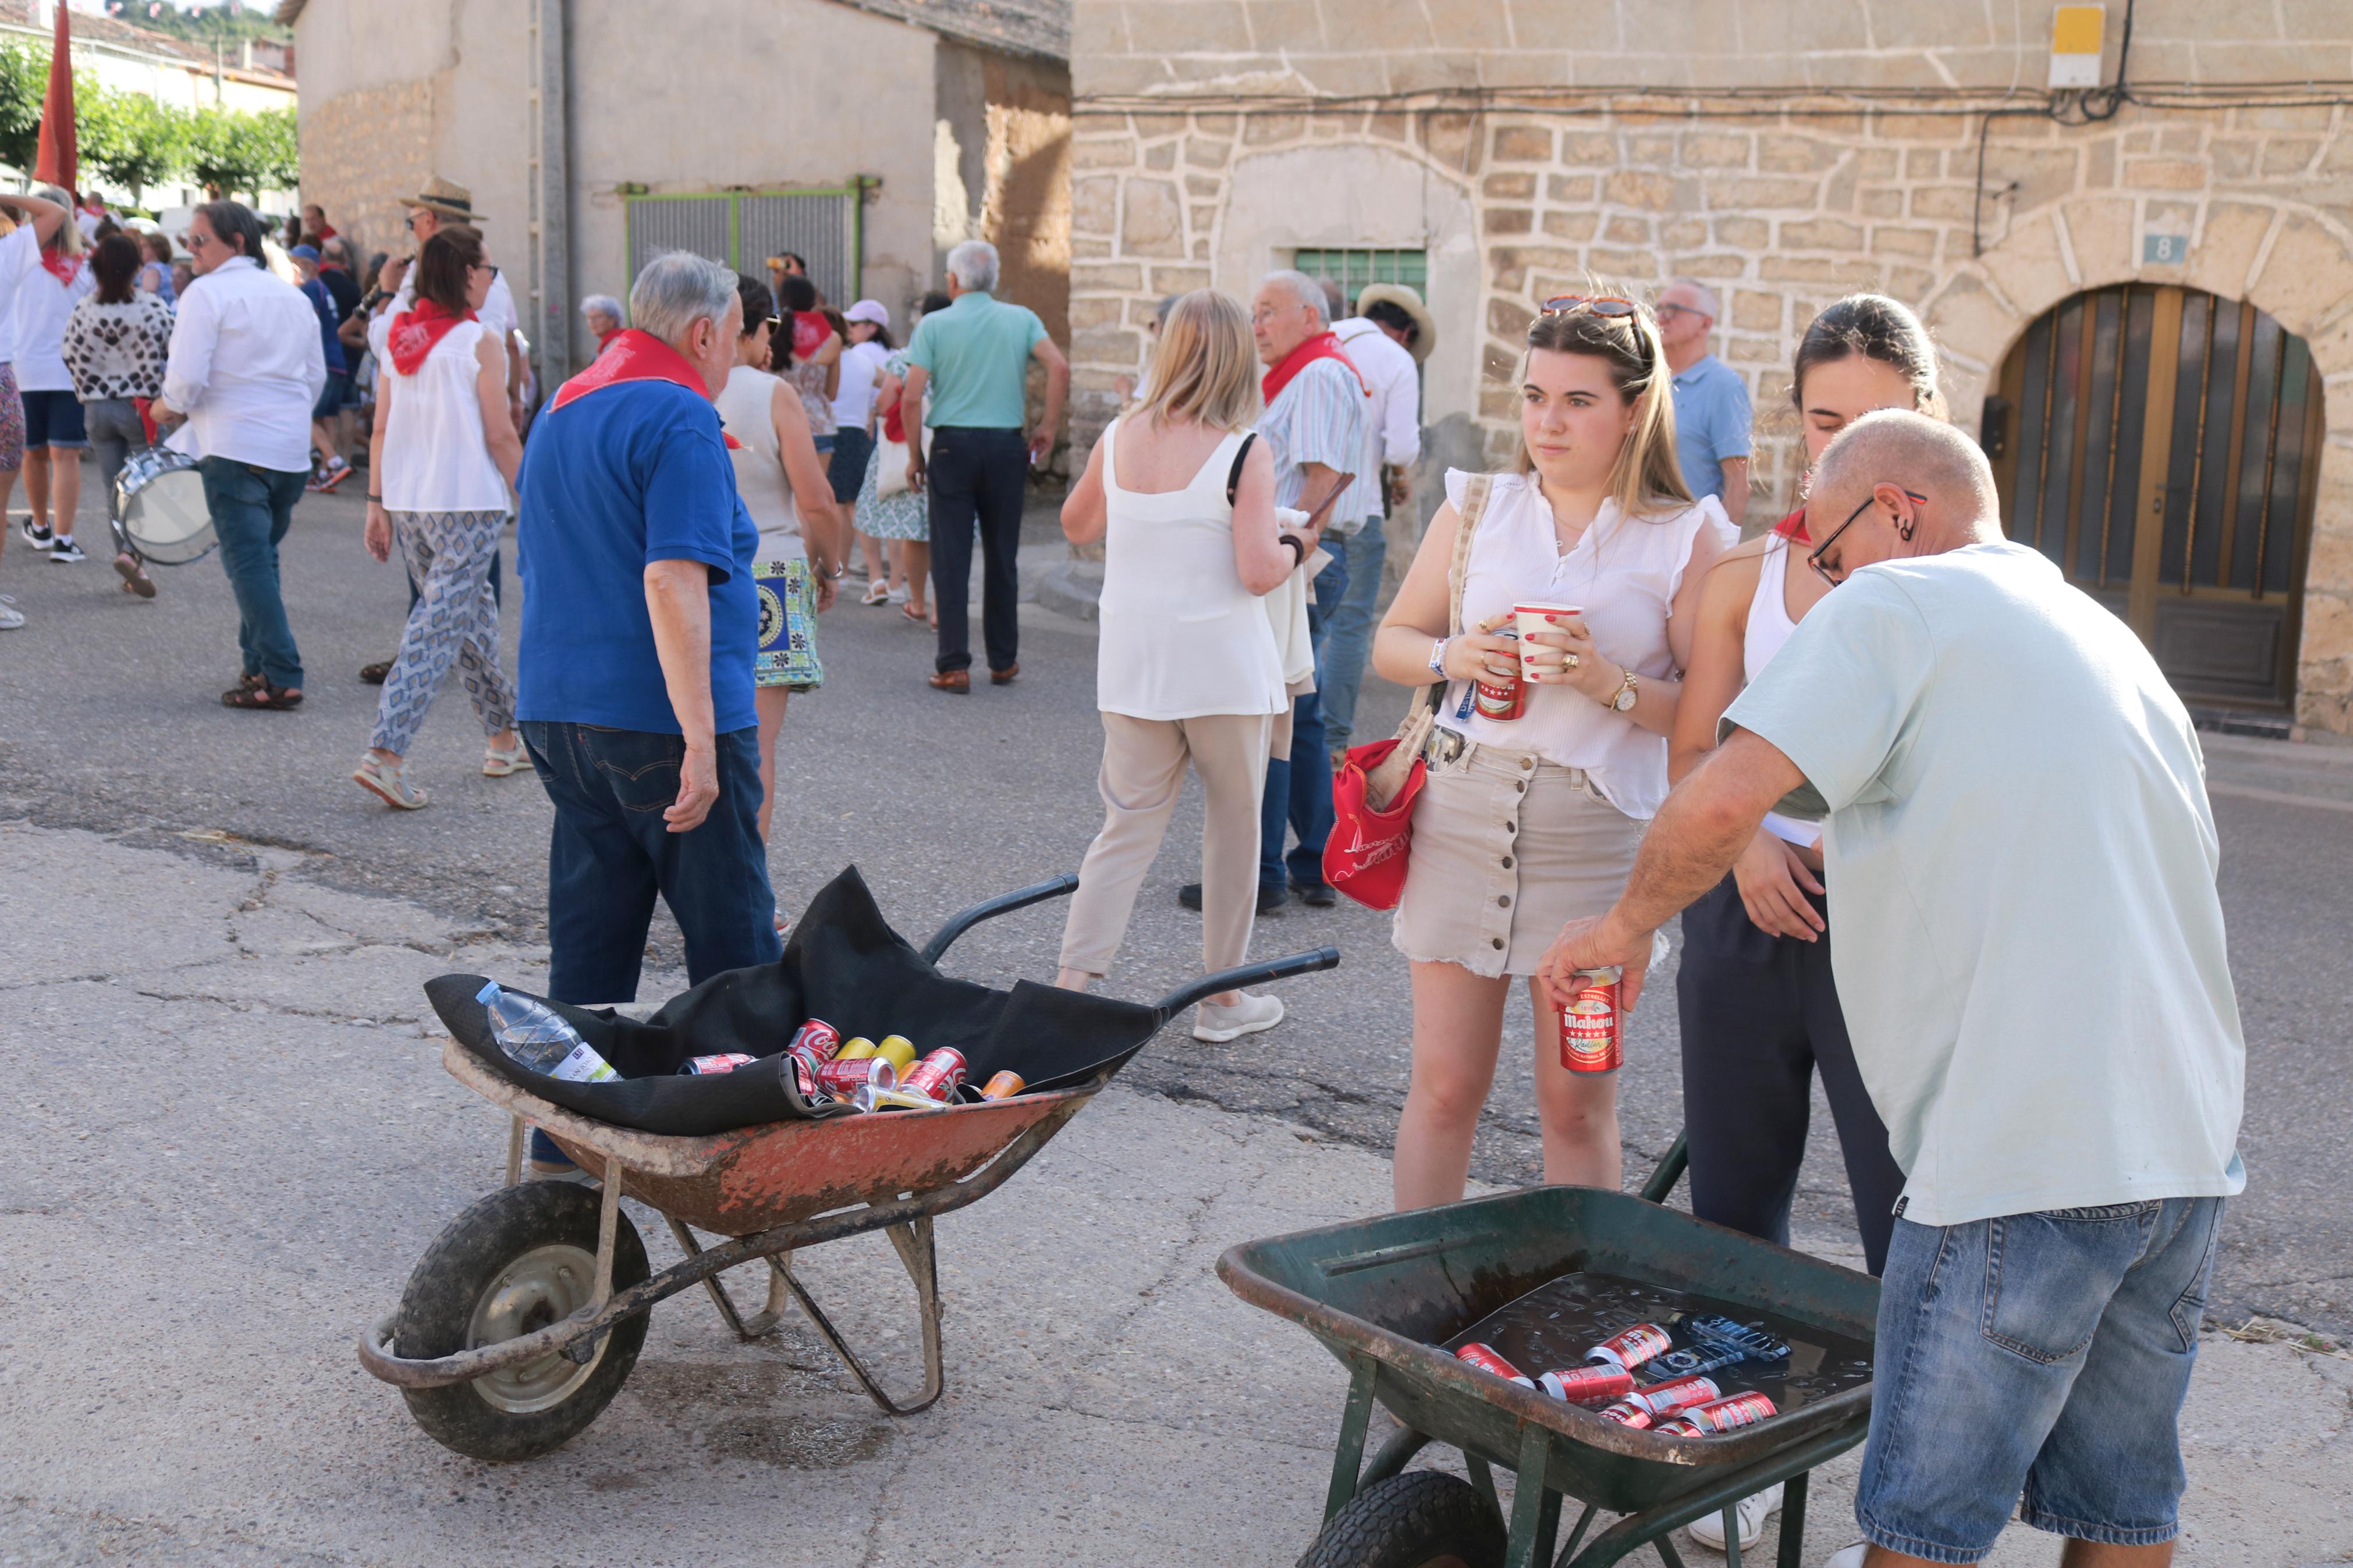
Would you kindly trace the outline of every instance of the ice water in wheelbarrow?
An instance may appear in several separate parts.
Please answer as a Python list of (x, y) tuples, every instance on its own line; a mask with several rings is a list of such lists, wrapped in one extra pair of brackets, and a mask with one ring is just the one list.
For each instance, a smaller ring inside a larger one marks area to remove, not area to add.
[[(1583, 1366), (1591, 1349), (1639, 1324), (1664, 1327), (1673, 1344), (1637, 1369), (1637, 1389), (1704, 1371), (1726, 1397), (1751, 1391), (1765, 1394), (1783, 1414), (1871, 1380), (1870, 1343), (1746, 1306), (1599, 1272), (1581, 1271), (1561, 1276), (1513, 1300), (1444, 1342), (1450, 1352), (1473, 1342), (1493, 1347), (1511, 1364), (1530, 1373)], [(1785, 1346), (1785, 1357), (1770, 1353)]]

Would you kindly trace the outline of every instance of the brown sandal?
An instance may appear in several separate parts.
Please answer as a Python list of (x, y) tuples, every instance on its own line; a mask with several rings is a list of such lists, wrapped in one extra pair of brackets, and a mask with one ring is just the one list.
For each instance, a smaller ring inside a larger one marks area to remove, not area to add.
[(273, 686), (264, 677), (245, 677), (237, 687), (224, 692), (220, 700), (225, 707), (253, 710), (290, 710), (300, 706), (304, 696), (299, 689)]

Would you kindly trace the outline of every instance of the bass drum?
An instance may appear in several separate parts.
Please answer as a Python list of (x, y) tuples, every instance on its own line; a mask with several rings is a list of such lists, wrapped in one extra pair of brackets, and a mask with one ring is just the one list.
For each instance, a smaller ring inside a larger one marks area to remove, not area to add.
[(159, 445), (132, 455), (125, 463), (116, 485), (121, 531), (142, 559), (156, 564), (177, 565), (198, 560), (216, 547), (217, 540), (195, 459)]

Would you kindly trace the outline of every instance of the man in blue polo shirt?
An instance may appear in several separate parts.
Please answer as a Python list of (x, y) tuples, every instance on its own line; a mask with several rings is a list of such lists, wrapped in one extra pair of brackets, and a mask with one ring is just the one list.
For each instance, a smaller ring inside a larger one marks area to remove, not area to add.
[(690, 981), (781, 956), (757, 812), (760, 799), (754, 673), (760, 613), (751, 568), (758, 533), (737, 496), (725, 436), (711, 398), (728, 375), (742, 319), (735, 274), (699, 257), (671, 252), (640, 272), (629, 298), (635, 329), (617, 335), (590, 368), (567, 382), (534, 426), (521, 469), (517, 559), (524, 585), (517, 702), (519, 726), (555, 811), (549, 862), (550, 996), (579, 1004), (634, 1000), (656, 892), (667, 902), (683, 934)]
[(1720, 308), (1715, 290), (1690, 279), (1677, 279), (1660, 292), (1655, 308), (1661, 341), (1671, 373), (1679, 457), (1684, 480), (1694, 498), (1718, 497), (1736, 528), (1743, 522), (1747, 500), (1752, 443), (1752, 406), (1744, 379), (1707, 350)]

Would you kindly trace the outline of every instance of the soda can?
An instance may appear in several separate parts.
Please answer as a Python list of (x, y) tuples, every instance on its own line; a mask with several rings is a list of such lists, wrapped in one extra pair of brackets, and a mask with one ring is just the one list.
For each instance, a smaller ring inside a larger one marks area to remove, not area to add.
[(1778, 1414), (1772, 1400), (1761, 1392), (1749, 1391), (1692, 1407), (1656, 1429), (1662, 1436), (1692, 1436), (1720, 1433), (1762, 1421)]
[(863, 1058), (845, 1061), (836, 1058), (820, 1063), (812, 1070), (820, 1088), (837, 1098), (845, 1098), (858, 1088), (870, 1085), (878, 1089), (892, 1089), (897, 1086), (896, 1074), (888, 1062), (878, 1058)]
[(923, 1094), (941, 1102), (952, 1101), (965, 1075), (966, 1058), (953, 1047), (941, 1047), (925, 1055), (902, 1080), (901, 1087), (909, 1092)]
[(1558, 1015), (1560, 1026), (1560, 1064), (1566, 1070), (1577, 1073), (1602, 1073), (1615, 1070), (1622, 1065), (1622, 1016), (1619, 1005), (1621, 972), (1613, 966), (1604, 969), (1578, 972), (1572, 977), (1570, 999)]
[(1455, 1352), (1457, 1359), (1493, 1375), (1532, 1389), (1535, 1387), (1535, 1384), (1489, 1345), (1480, 1342), (1473, 1342), (1463, 1346)]
[(911, 1092), (902, 1088), (884, 1089), (868, 1085), (856, 1091), (860, 1110), (900, 1109), (931, 1110), (942, 1109), (941, 1102), (923, 1094)]
[(786, 1054), (807, 1064), (812, 1070), (833, 1056), (840, 1044), (841, 1037), (835, 1027), (823, 1020), (811, 1018), (798, 1027), (786, 1049)]
[[(1516, 675), (1499, 680), (1482, 674), (1475, 681), (1475, 710), (1481, 716), (1498, 721), (1514, 721), (1525, 714), (1526, 698), (1526, 683)], [(1505, 628), (1493, 635), (1516, 640), (1519, 633)]]
[(813, 1103), (825, 1103), (834, 1098), (817, 1084), (813, 1070), (806, 1061), (789, 1055), (782, 1055), (776, 1058), (781, 1070), (790, 1072), (802, 1098)]
[(878, 1047), (872, 1040), (860, 1037), (849, 1039), (834, 1055), (832, 1060), (852, 1060), (873, 1057), (878, 1053)]
[(1008, 1099), (1020, 1094), (1026, 1086), (1025, 1081), (1019, 1075), (1009, 1070), (1002, 1070), (993, 1075), (979, 1093), (984, 1100), (997, 1100)]
[(1712, 1379), (1704, 1376), (1688, 1376), (1639, 1389), (1612, 1403), (1599, 1412), (1603, 1417), (1635, 1429), (1648, 1428), (1659, 1420), (1723, 1397), (1720, 1388)]
[(917, 1059), (917, 1053), (912, 1042), (905, 1037), (894, 1034), (884, 1037), (877, 1047), (876, 1054), (890, 1061), (895, 1071), (903, 1077), (912, 1068)]
[(692, 1058), (679, 1069), (679, 1076), (698, 1076), (729, 1073), (757, 1059), (746, 1053), (723, 1053)]
[(1652, 1323), (1641, 1323), (1611, 1336), (1588, 1351), (1588, 1363), (1613, 1365), (1629, 1372), (1665, 1352), (1672, 1346), (1671, 1337), (1663, 1328)]
[(1546, 1372), (1536, 1380), (1539, 1387), (1548, 1394), (1566, 1403), (1591, 1407), (1605, 1405), (1630, 1393), (1633, 1386), (1632, 1374), (1622, 1367), (1600, 1363)]

